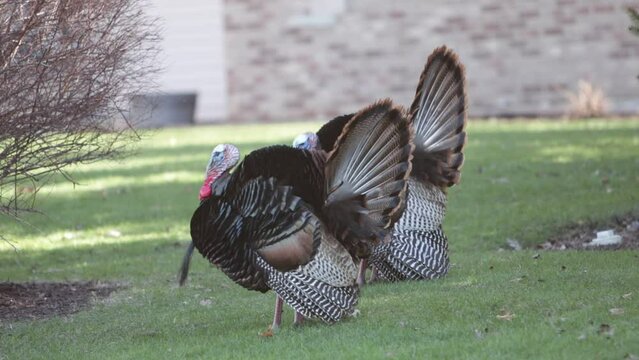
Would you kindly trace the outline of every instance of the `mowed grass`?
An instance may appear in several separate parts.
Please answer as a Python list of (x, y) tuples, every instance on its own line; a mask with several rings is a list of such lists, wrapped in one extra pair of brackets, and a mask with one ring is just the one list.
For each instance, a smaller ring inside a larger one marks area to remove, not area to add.
[[(448, 277), (437, 281), (371, 285), (363, 290), (359, 306), (361, 316), (332, 326), (310, 321), (303, 328), (293, 328), (291, 308), (285, 308), (283, 329), (273, 337), (258, 336), (271, 322), (274, 295), (250, 292), (238, 287), (196, 253), (187, 287), (176, 288), (176, 273), (189, 238), (189, 223), (210, 151), (217, 143), (228, 142), (238, 145), (243, 153), (274, 143), (289, 143), (297, 133), (318, 128), (318, 123), (202, 127), (161, 130), (147, 135), (133, 156), (119, 162), (91, 164), (73, 169), (72, 174), (81, 185), (73, 186), (61, 180), (42, 189), (36, 204), (47, 214), (26, 216), (27, 226), (1, 218), (0, 233), (20, 250), (0, 241), (0, 281), (56, 281), (97, 279), (125, 283), (127, 287), (88, 310), (63, 318), (0, 324), (0, 359), (45, 359), (272, 358), (623, 358), (629, 354), (639, 355), (639, 251), (581, 251), (545, 252), (532, 249), (566, 223), (590, 220), (600, 221), (618, 213), (639, 212), (639, 122), (594, 120), (585, 122), (538, 121), (532, 122), (470, 122), (462, 184), (451, 189), (445, 229), (449, 237), (452, 267)], [(519, 241), (530, 249), (516, 252), (500, 250), (508, 237)], [(623, 315), (610, 314), (611, 308), (623, 308)], [(602, 323), (609, 325), (612, 331), (600, 331)]]

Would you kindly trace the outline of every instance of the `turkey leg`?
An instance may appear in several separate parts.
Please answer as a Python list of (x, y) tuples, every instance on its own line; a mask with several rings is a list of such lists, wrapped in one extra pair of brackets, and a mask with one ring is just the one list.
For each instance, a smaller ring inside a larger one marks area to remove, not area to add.
[(369, 280), (370, 283), (374, 282), (378, 280), (378, 271), (376, 267), (374, 266), (372, 266), (371, 276)]
[(281, 324), (282, 313), (283, 307), (283, 300), (281, 297), (277, 296), (276, 295), (275, 310), (273, 322), (271, 328), (274, 331), (278, 330)]
[(295, 326), (299, 326), (303, 325), (305, 317), (304, 319), (304, 316), (302, 314), (296, 311), (295, 313), (294, 324)]
[(361, 287), (365, 285), (366, 283), (366, 277), (367, 263), (367, 259), (362, 259), (360, 262), (360, 266), (357, 281), (358, 286)]

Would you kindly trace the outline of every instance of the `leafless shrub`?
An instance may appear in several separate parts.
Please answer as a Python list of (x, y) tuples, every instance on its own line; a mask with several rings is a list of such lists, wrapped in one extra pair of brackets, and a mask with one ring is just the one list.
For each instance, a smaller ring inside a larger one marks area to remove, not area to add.
[(569, 103), (569, 107), (566, 115), (571, 118), (587, 118), (602, 117), (608, 112), (609, 102), (602, 89), (585, 80), (580, 80), (578, 84), (578, 89), (576, 93), (567, 93), (566, 95)]
[(157, 31), (154, 19), (145, 16), (136, 0), (0, 0), (0, 214), (18, 215), (19, 211), (31, 209), (35, 195), (41, 185), (50, 175), (60, 174), (73, 181), (63, 169), (72, 164), (91, 162), (120, 155), (125, 144), (138, 137), (134, 131), (117, 130), (116, 122), (121, 123), (123, 118), (129, 124), (122, 109), (126, 108), (129, 94), (136, 92), (148, 84), (149, 75), (156, 71), (152, 62), (157, 52)]
[(629, 28), (630, 32), (637, 36), (639, 36), (639, 11), (633, 8), (627, 8), (627, 11), (630, 17), (632, 25)]

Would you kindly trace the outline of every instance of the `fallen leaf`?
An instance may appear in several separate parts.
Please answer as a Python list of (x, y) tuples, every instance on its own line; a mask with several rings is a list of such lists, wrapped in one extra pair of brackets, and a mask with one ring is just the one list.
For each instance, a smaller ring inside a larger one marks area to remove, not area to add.
[(623, 315), (624, 313), (624, 309), (622, 308), (612, 308), (608, 310), (611, 315)]
[(478, 339), (482, 339), (484, 337), (484, 333), (480, 330), (476, 329), (474, 329), (474, 333), (476, 338)]
[(639, 360), (639, 356), (629, 353), (627, 353), (624, 357), (625, 360)]
[(540, 258), (540, 254), (538, 253), (535, 254), (531, 257), (534, 259), (538, 259)]
[(632, 295), (632, 291), (631, 293), (627, 293), (623, 295), (622, 296), (623, 299), (631, 299)]
[(203, 299), (205, 300), (202, 300), (198, 303), (202, 306), (210, 307), (212, 304), (212, 300), (208, 299)]
[(515, 316), (515, 314), (514, 314), (508, 310), (502, 309), (498, 315), (495, 317), (500, 320), (512, 321), (512, 320)]
[(586, 340), (587, 336), (585, 334), (582, 334), (576, 339), (580, 341)]
[(269, 327), (266, 331), (259, 333), (259, 336), (264, 337), (273, 337), (274, 333), (271, 327), (269, 325)]

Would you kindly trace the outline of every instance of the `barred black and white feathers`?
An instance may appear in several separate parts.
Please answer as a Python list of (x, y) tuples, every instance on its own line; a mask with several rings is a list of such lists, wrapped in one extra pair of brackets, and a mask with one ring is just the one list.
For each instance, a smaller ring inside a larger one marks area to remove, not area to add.
[[(325, 233), (316, 255), (312, 261), (296, 270), (287, 272), (269, 271), (269, 277), (268, 284), (284, 301), (306, 317), (315, 317), (329, 323), (333, 323), (348, 315), (352, 314), (358, 301), (359, 289), (354, 282), (357, 270), (355, 264), (347, 251), (335, 238)], [(262, 261), (261, 265), (268, 271), (269, 265)]]
[(444, 276), (448, 271), (449, 267), (447, 238), (441, 229), (422, 232), (418, 231), (405, 232), (400, 230), (394, 234), (395, 238), (393, 242), (375, 248), (370, 261), (376, 268), (381, 279), (392, 281), (435, 279)]
[(379, 272), (379, 276), (383, 279), (393, 281), (428, 279), (438, 278), (445, 275), (449, 268), (448, 241), (441, 227), (446, 208), (446, 196), (441, 189), (431, 184), (420, 183), (410, 178), (409, 182), (407, 207), (403, 215), (396, 224), (391, 238), (374, 249), (370, 262)]

